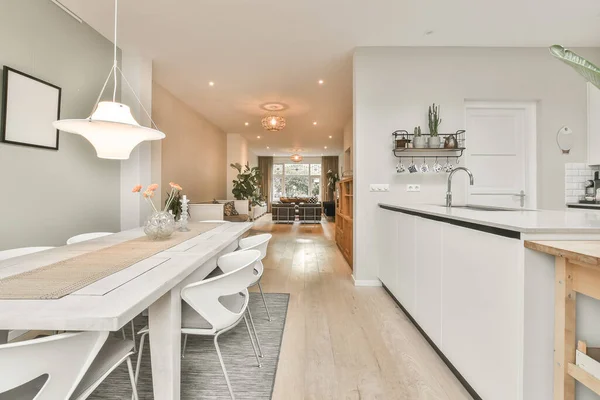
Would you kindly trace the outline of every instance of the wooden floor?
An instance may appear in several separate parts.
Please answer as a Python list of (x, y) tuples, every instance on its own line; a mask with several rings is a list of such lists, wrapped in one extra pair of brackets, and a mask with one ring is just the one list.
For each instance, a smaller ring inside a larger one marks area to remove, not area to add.
[(273, 224), (268, 214), (255, 223), (254, 233), (269, 232), (273, 234), (264, 263), (266, 270), (262, 280), (264, 290), (270, 292), (289, 292), (291, 296), (276, 380), (273, 399), (439, 399), (458, 400), (471, 398), (430, 346), (382, 288), (358, 288), (353, 286), (351, 271), (334, 242), (334, 224), (298, 225)]

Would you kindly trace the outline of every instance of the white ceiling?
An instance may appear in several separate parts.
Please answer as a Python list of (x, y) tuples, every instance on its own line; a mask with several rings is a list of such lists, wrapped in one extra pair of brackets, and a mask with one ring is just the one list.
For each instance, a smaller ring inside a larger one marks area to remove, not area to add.
[[(259, 155), (288, 154), (294, 149), (302, 149), (304, 155), (339, 154), (342, 150), (342, 128), (352, 115), (352, 51), (357, 46), (546, 46), (557, 43), (569, 46), (600, 46), (600, 2), (596, 0), (362, 0), (120, 0), (119, 45), (123, 50), (139, 53), (154, 60), (155, 80), (228, 133), (240, 133), (248, 139), (251, 149)], [(105, 36), (112, 39), (113, 19), (113, 0), (61, 0), (64, 4)], [(259, 124), (265, 112), (258, 107), (266, 102), (282, 102), (290, 107), (283, 114), (288, 120), (287, 128), (277, 133), (265, 132)], [(320, 78), (326, 82), (323, 86), (317, 85)], [(215, 87), (209, 87), (208, 81), (215, 81)]]

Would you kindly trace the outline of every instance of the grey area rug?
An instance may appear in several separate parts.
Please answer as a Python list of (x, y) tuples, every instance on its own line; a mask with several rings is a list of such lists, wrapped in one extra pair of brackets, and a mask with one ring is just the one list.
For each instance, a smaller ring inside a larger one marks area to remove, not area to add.
[[(232, 330), (220, 336), (219, 343), (236, 399), (270, 399), (272, 395), (289, 301), (289, 294), (265, 293), (266, 299), (273, 320), (269, 322), (259, 293), (250, 293), (250, 308), (264, 355), (261, 360), (262, 368), (258, 368), (249, 337), (243, 320)], [(230, 397), (214, 346), (212, 337), (203, 337), (189, 335), (186, 352), (181, 365), (182, 380), (181, 387), (182, 400), (201, 399), (229, 399)], [(89, 399), (103, 400), (130, 399), (132, 394), (126, 364), (122, 364), (95, 391)], [(150, 346), (146, 340), (138, 385), (139, 400), (153, 399), (150, 351)], [(136, 320), (136, 331), (146, 325), (146, 318), (139, 316)], [(135, 368), (136, 359), (132, 359)], [(130, 331), (126, 330), (129, 338)]]

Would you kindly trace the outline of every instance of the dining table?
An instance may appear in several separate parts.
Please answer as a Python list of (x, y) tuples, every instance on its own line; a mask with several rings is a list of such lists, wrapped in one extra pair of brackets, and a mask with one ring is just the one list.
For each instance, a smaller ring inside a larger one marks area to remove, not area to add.
[(66, 245), (0, 262), (0, 331), (17, 330), (69, 331), (117, 331), (147, 309), (148, 315), (149, 332), (154, 399), (159, 400), (179, 400), (181, 379), (181, 288), (190, 283), (200, 281), (216, 269), (218, 256), (237, 250), (239, 239), (249, 231), (253, 224), (249, 222), (243, 223), (224, 222), (205, 226), (205, 230), (197, 235), (188, 233), (185, 240), (95, 281), (59, 298), (8, 298), (2, 296), (2, 283), (72, 259), (87, 260), (79, 256), (99, 254), (116, 246), (130, 244), (132, 252), (138, 245), (136, 241), (144, 237), (143, 228), (138, 228), (71, 245)]

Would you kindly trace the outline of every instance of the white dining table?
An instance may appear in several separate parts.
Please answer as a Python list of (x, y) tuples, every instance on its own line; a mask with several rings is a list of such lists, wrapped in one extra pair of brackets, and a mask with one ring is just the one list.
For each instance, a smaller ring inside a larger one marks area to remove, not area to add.
[[(159, 400), (179, 400), (181, 376), (181, 288), (187, 284), (203, 279), (216, 268), (217, 257), (236, 250), (240, 238), (252, 227), (252, 223), (223, 223), (217, 227), (95, 282), (60, 299), (46, 300), (0, 300), (0, 330), (56, 330), (79, 331), (117, 331), (135, 317), (148, 309), (154, 399)], [(0, 262), (0, 279), (140, 237), (144, 232), (139, 228), (84, 242), (56, 248)]]

